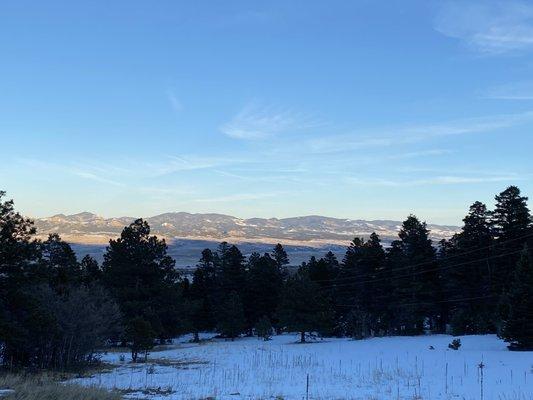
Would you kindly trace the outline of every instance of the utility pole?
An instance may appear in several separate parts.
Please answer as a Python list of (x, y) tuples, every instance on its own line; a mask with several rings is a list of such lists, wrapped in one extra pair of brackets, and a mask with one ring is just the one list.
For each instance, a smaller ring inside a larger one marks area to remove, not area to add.
[(484, 396), (483, 389), (483, 379), (484, 375), (483, 374), (483, 370), (485, 366), (482, 360), (481, 362), (478, 366), (480, 370), (480, 399), (483, 400)]
[(309, 400), (309, 374), (307, 374), (306, 385), (306, 400)]
[(447, 395), (448, 391), (448, 363), (446, 363), (445, 372), (445, 392)]

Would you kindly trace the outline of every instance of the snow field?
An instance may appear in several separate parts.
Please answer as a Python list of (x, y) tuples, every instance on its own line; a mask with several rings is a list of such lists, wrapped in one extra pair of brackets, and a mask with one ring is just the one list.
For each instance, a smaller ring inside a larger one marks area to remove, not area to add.
[[(120, 362), (120, 353), (110, 353), (103, 356), (103, 360), (118, 365), (111, 373), (100, 373), (89, 378), (76, 379), (78, 383), (123, 390), (129, 398), (164, 399), (273, 399), (300, 400), (306, 398), (306, 380), (309, 375), (309, 400), (353, 399), (384, 400), (458, 399), (470, 400), (481, 399), (481, 373), (483, 372), (483, 400), (533, 400), (533, 352), (509, 352), (506, 344), (493, 335), (460, 336), (462, 347), (456, 351), (447, 348), (453, 337), (445, 335), (375, 338), (357, 341), (348, 339), (326, 339), (304, 344), (297, 343), (298, 335), (287, 334), (278, 336), (267, 342), (252, 338), (241, 338), (233, 342), (213, 339), (197, 344), (187, 343), (188, 337), (181, 338), (169, 349), (151, 353), (147, 364), (128, 364), (129, 354), (125, 353), (126, 362)], [(484, 365), (482, 372), (479, 365), (482, 361)]]

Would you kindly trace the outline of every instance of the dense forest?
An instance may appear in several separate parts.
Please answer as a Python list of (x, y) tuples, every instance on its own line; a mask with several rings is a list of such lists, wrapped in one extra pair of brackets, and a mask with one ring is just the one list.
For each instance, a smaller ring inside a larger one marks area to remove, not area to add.
[(214, 331), (231, 340), (241, 335), (255, 335), (267, 341), (274, 332), (299, 332), (302, 343), (312, 336), (345, 336), (361, 339), (372, 336), (436, 333), (468, 334), (495, 333), (508, 342), (511, 350), (533, 349), (533, 226), (526, 199), (514, 185), (496, 196), (493, 211), (481, 202), (473, 203), (464, 219), (462, 230), (448, 240), (432, 243), (425, 223), (412, 214), (403, 223), (396, 240), (384, 247), (378, 235), (372, 234), (367, 238), (354, 238), (341, 261), (330, 251), (321, 258), (313, 258), (296, 268), (288, 268), (290, 261), (280, 243), (270, 253), (243, 255), (237, 246), (222, 242), (216, 251), (203, 250), (191, 280), (180, 276), (163, 240), (151, 235), (149, 225), (141, 218), (124, 228), (119, 238), (110, 241), (101, 266), (88, 255), (79, 261), (70, 246), (57, 235), (50, 235), (47, 240), (37, 240), (33, 222), (16, 212), (13, 201), (5, 200), (5, 192), (0, 192), (0, 358), (6, 368), (39, 368), (69, 369), (97, 361), (97, 353), (103, 346), (121, 345), (130, 347), (133, 361), (142, 361), (153, 346), (183, 333), (193, 333), (193, 340), (199, 341), (201, 331)]

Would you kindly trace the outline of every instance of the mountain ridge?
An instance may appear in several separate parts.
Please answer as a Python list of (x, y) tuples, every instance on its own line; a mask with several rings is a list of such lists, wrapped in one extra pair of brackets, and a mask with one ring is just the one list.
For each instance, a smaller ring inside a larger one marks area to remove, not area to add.
[[(216, 213), (190, 213), (181, 211), (179, 212), (168, 212), (145, 218), (152, 228), (152, 233), (171, 240), (180, 239), (194, 239), (220, 241), (273, 243), (277, 242), (308, 245), (345, 244), (357, 236), (366, 237), (375, 231), (385, 241), (393, 240), (401, 226), (401, 222), (392, 220), (371, 220), (339, 218), (315, 215), (281, 218), (240, 218), (229, 215)], [(38, 235), (43, 236), (57, 232), (67, 240), (77, 243), (105, 243), (110, 239), (118, 236), (124, 227), (135, 220), (135, 217), (115, 217), (105, 218), (93, 213), (86, 211), (69, 215), (60, 213), (49, 217), (34, 219)], [(434, 241), (451, 237), (460, 227), (451, 225), (426, 224)]]

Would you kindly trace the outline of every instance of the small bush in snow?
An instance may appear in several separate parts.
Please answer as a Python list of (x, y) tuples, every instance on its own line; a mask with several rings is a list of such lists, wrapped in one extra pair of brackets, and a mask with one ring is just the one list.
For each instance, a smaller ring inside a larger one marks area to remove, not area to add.
[(458, 350), (461, 346), (461, 340), (459, 339), (454, 339), (448, 346), (448, 348), (455, 350)]
[(255, 330), (258, 337), (261, 338), (266, 341), (271, 339), (272, 333), (272, 326), (270, 321), (268, 317), (264, 316), (256, 323)]

